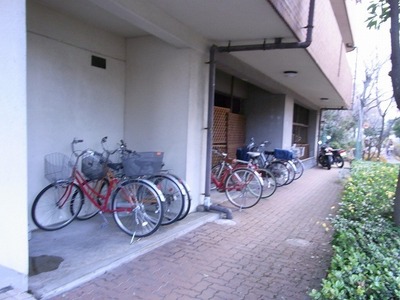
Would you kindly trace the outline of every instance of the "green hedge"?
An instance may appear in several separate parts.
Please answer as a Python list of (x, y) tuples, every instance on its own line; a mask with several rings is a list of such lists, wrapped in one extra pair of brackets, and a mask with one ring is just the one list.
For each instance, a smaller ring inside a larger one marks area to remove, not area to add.
[(331, 264), (327, 277), (323, 280), (321, 289), (311, 291), (310, 296), (314, 299), (380, 299), (400, 299), (400, 230), (394, 226), (392, 221), (393, 203), (399, 169), (398, 165), (368, 162), (352, 162), (351, 176), (346, 183), (338, 212), (332, 223), (334, 234), (332, 243), (334, 252)]

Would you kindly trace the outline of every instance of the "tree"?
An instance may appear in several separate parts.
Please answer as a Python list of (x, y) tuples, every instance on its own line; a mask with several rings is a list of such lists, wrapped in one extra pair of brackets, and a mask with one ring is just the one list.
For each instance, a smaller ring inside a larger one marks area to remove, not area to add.
[[(368, 9), (371, 15), (368, 19), (368, 28), (377, 28), (381, 24), (390, 19), (391, 49), (391, 55), (392, 69), (389, 74), (391, 77), (393, 89), (393, 96), (396, 102), (398, 109), (400, 109), (400, 54), (399, 31), (399, 0), (374, 0)], [(400, 227), (400, 170), (399, 172), (397, 186), (394, 204), (394, 220), (396, 225)]]
[(396, 102), (398, 109), (400, 109), (400, 54), (399, 31), (400, 26), (399, 23), (399, 0), (374, 0), (368, 8), (370, 16), (367, 20), (368, 24), (367, 25), (368, 28), (379, 28), (381, 24), (389, 20), (390, 18), (391, 47), (391, 55), (392, 69), (389, 74), (391, 77), (393, 89), (393, 96)]
[(400, 120), (396, 120), (394, 124), (393, 123), (393, 128), (392, 128), (394, 133), (396, 137), (400, 137)]

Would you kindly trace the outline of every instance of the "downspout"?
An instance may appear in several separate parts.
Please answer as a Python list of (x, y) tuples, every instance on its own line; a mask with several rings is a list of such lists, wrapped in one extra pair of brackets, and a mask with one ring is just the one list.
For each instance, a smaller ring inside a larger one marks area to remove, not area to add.
[(315, 0), (310, 0), (308, 20), (308, 24), (305, 28), (307, 29), (306, 37), (305, 41), (301, 42), (294, 42), (282, 43), (280, 39), (276, 39), (275, 43), (267, 43), (265, 42), (261, 44), (240, 45), (232, 46), (230, 45), (217, 47), (218, 51), (222, 53), (225, 52), (252, 51), (259, 50), (265, 50), (288, 49), (298, 49), (300, 48), (305, 49), (311, 44), (312, 40), (312, 35), (313, 23), (315, 7)]
[(219, 205), (213, 205), (210, 198), (211, 176), (212, 152), (212, 138), (213, 130), (214, 108), (215, 81), (216, 73), (216, 69), (215, 54), (217, 50), (217, 46), (213, 45), (210, 50), (209, 73), (209, 97), (208, 106), (207, 135), (206, 172), (207, 175), (205, 181), (205, 190), (204, 209), (208, 211), (215, 211), (225, 213), (227, 219), (232, 219), (232, 213), (230, 209)]
[(227, 219), (232, 219), (232, 212), (227, 208), (217, 205), (213, 205), (210, 197), (211, 175), (212, 153), (212, 132), (213, 128), (214, 106), (216, 67), (215, 55), (217, 51), (220, 53), (225, 53), (243, 51), (265, 50), (288, 49), (305, 49), (312, 43), (312, 34), (315, 5), (315, 0), (310, 0), (308, 20), (308, 24), (305, 28), (307, 29), (306, 38), (304, 42), (294, 42), (282, 43), (280, 39), (276, 39), (275, 43), (267, 43), (265, 42), (261, 44), (228, 46), (217, 46), (215, 45), (211, 46), (209, 54), (210, 58), (209, 63), (209, 91), (208, 108), (207, 133), (207, 137), (206, 170), (204, 206), (206, 210), (216, 210), (225, 213)]

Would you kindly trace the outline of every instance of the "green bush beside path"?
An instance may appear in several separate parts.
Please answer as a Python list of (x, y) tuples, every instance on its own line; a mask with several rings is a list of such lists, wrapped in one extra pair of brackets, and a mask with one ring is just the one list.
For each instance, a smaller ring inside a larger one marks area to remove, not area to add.
[(400, 229), (395, 227), (392, 220), (393, 204), (399, 170), (399, 165), (382, 163), (364, 162), (352, 162), (351, 176), (346, 182), (339, 209), (336, 216), (332, 221), (334, 232), (332, 244), (334, 253), (328, 275), (322, 282), (321, 289), (311, 291), (310, 296), (314, 299), (380, 299), (400, 299)]

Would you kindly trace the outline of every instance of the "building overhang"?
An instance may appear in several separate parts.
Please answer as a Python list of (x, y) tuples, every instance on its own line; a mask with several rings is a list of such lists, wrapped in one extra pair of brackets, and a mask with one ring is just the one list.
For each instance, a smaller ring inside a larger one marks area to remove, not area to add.
[[(295, 42), (300, 42), (299, 36), (273, 5), (274, 1), (258, 0), (237, 1), (227, 0), (206, 0), (198, 1), (176, 0), (152, 0), (142, 1), (120, 0), (72, 0), (66, 1), (34, 0), (39, 3), (75, 18), (126, 38), (132, 38), (148, 35), (153, 35), (178, 48), (190, 48), (206, 53), (212, 45), (223, 46), (254, 43)], [(278, 49), (262, 51), (249, 51), (220, 54), (217, 60), (217, 67), (253, 84), (257, 85), (273, 93), (283, 93), (292, 95), (297, 101), (312, 109), (348, 107), (351, 100), (348, 95), (352, 92), (343, 92), (327, 73), (309, 49)], [(352, 43), (352, 35), (348, 23), (344, 0), (335, 0), (332, 10), (343, 38), (339, 43), (347, 44)], [(296, 76), (288, 76), (287, 71), (294, 71)], [(318, 29), (318, 22), (313, 26)], [(297, 31), (305, 31), (305, 27)], [(311, 43), (318, 43), (316, 39)], [(303, 19), (307, 20), (307, 14)]]

